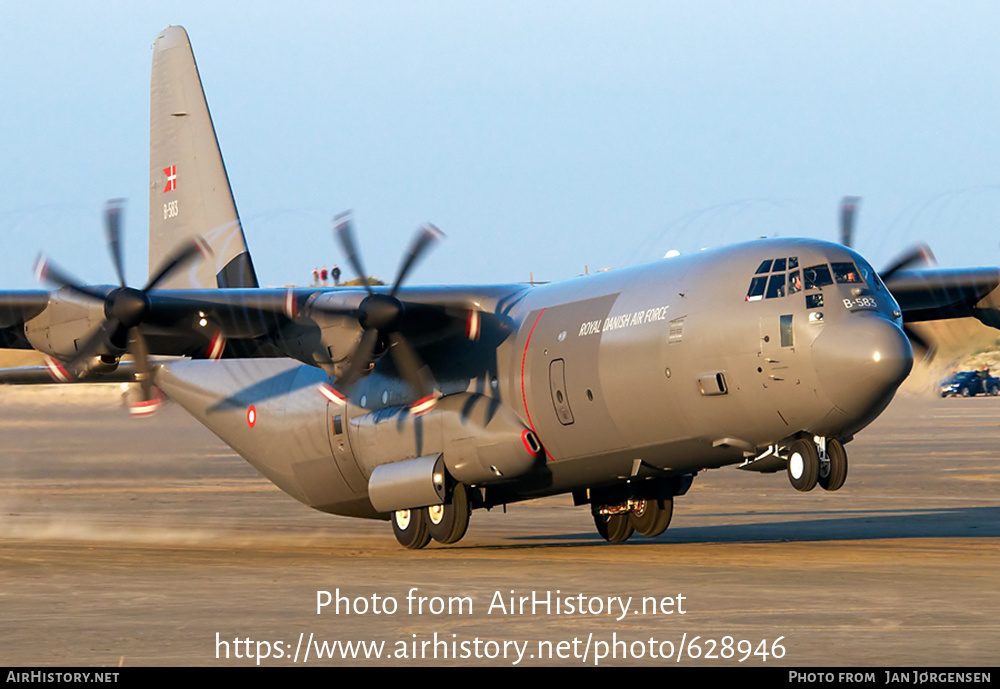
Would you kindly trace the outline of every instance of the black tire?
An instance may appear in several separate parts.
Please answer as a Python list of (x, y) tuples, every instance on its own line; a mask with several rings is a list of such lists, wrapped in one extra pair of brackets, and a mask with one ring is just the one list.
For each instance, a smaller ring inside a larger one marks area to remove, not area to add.
[(443, 544), (451, 544), (459, 541), (466, 533), (470, 519), (470, 509), (468, 497), (464, 484), (458, 483), (453, 490), (450, 504), (431, 506), (427, 508), (427, 523), (429, 535), (436, 541)]
[(989, 395), (992, 396), (997, 396), (1000, 392), (1000, 386), (998, 386), (994, 384), (989, 387)]
[(792, 443), (789, 452), (787, 471), (789, 480), (792, 486), (797, 490), (804, 492), (810, 491), (816, 486), (819, 472), (819, 460), (818, 451), (814, 443), (803, 439), (799, 439)]
[(430, 535), (428, 529), (428, 521), (425, 508), (418, 509), (402, 510), (394, 512), (391, 519), (394, 535), (400, 544), (409, 549), (422, 549), (430, 542)]
[(663, 533), (669, 525), (672, 515), (673, 502), (672, 498), (641, 501), (640, 505), (629, 514), (629, 520), (634, 530), (643, 536), (653, 538)]
[(969, 397), (971, 393), (970, 394), (970, 389), (967, 387), (962, 387), (960, 391), (961, 396), (964, 397)]
[(822, 470), (818, 479), (818, 484), (827, 491), (834, 491), (842, 487), (846, 479), (848, 471), (848, 462), (846, 450), (841, 442), (836, 439), (827, 439), (826, 449), (828, 460), (826, 464), (826, 476)]
[(612, 543), (620, 543), (626, 541), (632, 534), (634, 529), (629, 519), (630, 515), (626, 513), (621, 514), (605, 515), (600, 513), (599, 508), (593, 508), (592, 513), (597, 530), (604, 539)]

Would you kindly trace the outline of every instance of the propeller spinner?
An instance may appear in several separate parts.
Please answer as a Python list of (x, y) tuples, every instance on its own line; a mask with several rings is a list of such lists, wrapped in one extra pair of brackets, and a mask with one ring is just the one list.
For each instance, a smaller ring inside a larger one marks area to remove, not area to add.
[(136, 377), (142, 389), (141, 399), (131, 407), (133, 414), (144, 415), (156, 410), (160, 397), (153, 390), (148, 346), (139, 327), (145, 320), (150, 310), (149, 293), (174, 272), (196, 258), (212, 253), (208, 245), (201, 237), (184, 244), (167, 258), (142, 289), (127, 287), (123, 268), (121, 234), (121, 219), (125, 200), (114, 199), (107, 202), (104, 215), (107, 242), (120, 286), (108, 292), (84, 285), (40, 255), (35, 268), (36, 276), (40, 281), (68, 289), (89, 299), (103, 302), (105, 319), (83, 342), (75, 356), (65, 363), (50, 358), (47, 365), (54, 378), (60, 382), (78, 379), (90, 371), (97, 357), (116, 359), (126, 353), (131, 354), (136, 363), (137, 371)]
[(336, 403), (345, 403), (350, 390), (373, 366), (387, 350), (400, 375), (418, 399), (409, 406), (413, 414), (419, 415), (430, 411), (436, 403), (433, 376), (414, 348), (400, 330), (407, 318), (408, 311), (419, 310), (419, 305), (409, 304), (395, 296), (411, 270), (426, 253), (433, 243), (443, 238), (444, 234), (432, 224), (425, 224), (418, 231), (402, 262), (389, 292), (375, 292), (370, 285), (354, 239), (353, 222), (348, 212), (334, 218), (334, 232), (354, 272), (361, 280), (368, 294), (355, 310), (318, 307), (323, 313), (355, 317), (363, 330), (361, 338), (348, 357), (348, 367), (336, 380), (336, 388), (324, 384), (320, 392)]
[[(922, 264), (926, 265), (936, 263), (935, 258), (930, 248), (924, 244), (918, 244), (905, 252), (878, 275), (882, 282), (888, 284), (897, 273), (915, 265)], [(861, 197), (855, 196), (845, 196), (841, 202), (840, 210), (841, 232), (841, 243), (848, 247), (852, 247), (854, 229)], [(936, 347), (909, 326), (904, 323), (903, 330), (914, 347), (924, 351), (924, 359), (929, 360), (933, 358)]]

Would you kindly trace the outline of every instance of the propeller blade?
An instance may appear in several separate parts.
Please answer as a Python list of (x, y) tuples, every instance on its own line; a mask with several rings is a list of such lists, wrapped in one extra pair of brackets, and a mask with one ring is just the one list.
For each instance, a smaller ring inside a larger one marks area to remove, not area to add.
[(369, 368), (374, 359), (374, 353), (380, 336), (376, 329), (372, 328), (364, 331), (360, 341), (351, 354), (347, 371), (336, 379), (337, 386), (344, 391), (349, 391), (355, 382), (361, 378), (365, 370)]
[(213, 360), (217, 360), (221, 359), (225, 349), (226, 343), (226, 339), (224, 334), (221, 329), (215, 331), (215, 333), (211, 339), (206, 354), (206, 358)]
[(888, 268), (880, 273), (879, 276), (883, 282), (888, 282), (894, 274), (907, 268), (915, 264), (929, 264), (935, 261), (933, 253), (927, 245), (919, 244), (908, 251), (901, 256)]
[(936, 352), (936, 345), (929, 343), (916, 331), (904, 323), (903, 330), (906, 335), (915, 349), (919, 349), (923, 351), (923, 361), (928, 362), (933, 359)]
[(332, 403), (343, 406), (348, 403), (348, 398), (337, 390), (337, 389), (328, 383), (322, 383), (318, 386), (318, 390), (322, 396)]
[(353, 220), (349, 210), (335, 217), (333, 221), (334, 225), (333, 230), (345, 253), (352, 268), (357, 276), (361, 280), (369, 294), (374, 293), (368, 283), (368, 275), (363, 266), (353, 236)]
[(432, 242), (443, 239), (445, 235), (441, 230), (429, 222), (419, 229), (399, 270), (389, 295), (394, 296), (410, 270), (423, 255)]
[(116, 272), (121, 286), (124, 287), (126, 283), (124, 275), (120, 232), (121, 220), (125, 203), (124, 199), (112, 199), (107, 202), (105, 210), (105, 223), (107, 240)]
[(390, 347), (389, 351), (397, 370), (421, 402), (434, 395), (429, 370), (412, 347), (402, 335), (394, 332), (389, 335)]
[(300, 317), (309, 318), (314, 312), (328, 315), (360, 318), (362, 312), (356, 308), (348, 308), (333, 306), (327, 306), (310, 302), (312, 294), (301, 299), (297, 298), (294, 290), (290, 289), (286, 291), (283, 303), (283, 314), (292, 321)]
[(142, 389), (142, 397), (143, 401), (147, 401), (151, 399), (152, 384), (152, 378), (149, 360), (149, 349), (144, 337), (138, 328), (131, 328), (129, 332), (131, 348), (130, 349), (137, 368), (136, 377)]
[(73, 378), (79, 378), (86, 374), (90, 368), (88, 364), (100, 354), (103, 346), (111, 344), (114, 335), (120, 326), (120, 322), (113, 318), (108, 318), (101, 323), (88, 337), (73, 358), (66, 364), (65, 368)]
[(150, 279), (142, 290), (147, 293), (152, 290), (172, 273), (194, 259), (212, 254), (212, 250), (206, 241), (200, 237), (195, 237), (189, 242), (184, 244), (165, 260), (156, 274)]
[(75, 378), (66, 367), (56, 358), (46, 355), (44, 358), (45, 365), (50, 375), (55, 382), (63, 383), (72, 382)]
[(840, 208), (841, 232), (841, 243), (849, 248), (853, 246), (853, 233), (858, 207), (862, 197), (852, 196), (847, 196), (842, 199)]
[(106, 294), (84, 285), (64, 271), (58, 268), (49, 260), (39, 255), (34, 268), (36, 279), (40, 282), (67, 288), (82, 295), (102, 301), (106, 299)]

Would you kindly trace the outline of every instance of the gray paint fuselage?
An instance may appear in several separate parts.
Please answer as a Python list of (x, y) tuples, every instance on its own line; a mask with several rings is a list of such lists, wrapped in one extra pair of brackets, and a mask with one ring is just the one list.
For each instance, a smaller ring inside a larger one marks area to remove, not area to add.
[[(505, 501), (610, 485), (634, 478), (638, 459), (644, 471), (665, 478), (743, 461), (746, 456), (801, 434), (849, 439), (879, 414), (909, 371), (913, 358), (894, 299), (870, 274), (867, 283), (831, 284), (809, 292), (823, 294), (822, 307), (806, 308), (806, 292), (748, 301), (748, 286), (758, 266), (767, 259), (797, 257), (799, 266), (854, 261), (864, 275), (872, 270), (855, 252), (839, 245), (811, 240), (763, 240), (545, 285), (477, 288), (416, 288), (400, 291), (403, 301), (452, 304), (463, 301), (492, 316), (478, 342), (453, 340), (421, 349), (443, 395), (469, 393), (499, 400), (536, 433), (545, 449), (536, 471), (503, 481)], [(350, 420), (382, 408), (400, 408), (385, 421), (399, 426), (408, 415), (402, 406), (412, 398), (386, 356), (353, 390), (347, 409), (327, 403), (314, 388), (328, 377), (322, 370), (287, 360), (243, 360), (170, 364), (159, 371), (158, 384), (285, 491), (317, 509), (356, 516), (377, 516), (367, 502), (366, 483), (371, 464), (417, 457), (427, 447), (393, 447), (391, 459), (365, 447)], [(345, 433), (335, 435), (331, 418), (339, 412)], [(250, 405), (255, 406), (255, 424), (246, 421)]]

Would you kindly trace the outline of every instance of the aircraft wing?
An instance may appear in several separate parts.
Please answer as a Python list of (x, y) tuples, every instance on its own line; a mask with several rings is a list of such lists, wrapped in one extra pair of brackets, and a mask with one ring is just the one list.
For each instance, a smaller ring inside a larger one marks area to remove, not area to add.
[(32, 349), (24, 334), (24, 323), (42, 313), (48, 304), (50, 293), (45, 290), (31, 290), (27, 291), (0, 291), (0, 348), (15, 349)]
[[(0, 384), (21, 385), (41, 385), (53, 383), (52, 373), (47, 366), (28, 366), (0, 369)], [(78, 379), (66, 380), (63, 384), (86, 383), (134, 383), (137, 379), (138, 369), (134, 361), (121, 362), (113, 371), (100, 372), (96, 371)]]
[(1000, 268), (974, 268), (970, 269), (936, 269), (901, 271), (894, 275), (885, 283), (902, 308), (904, 321), (913, 322), (968, 317), (973, 317), (994, 328), (1000, 328)]

